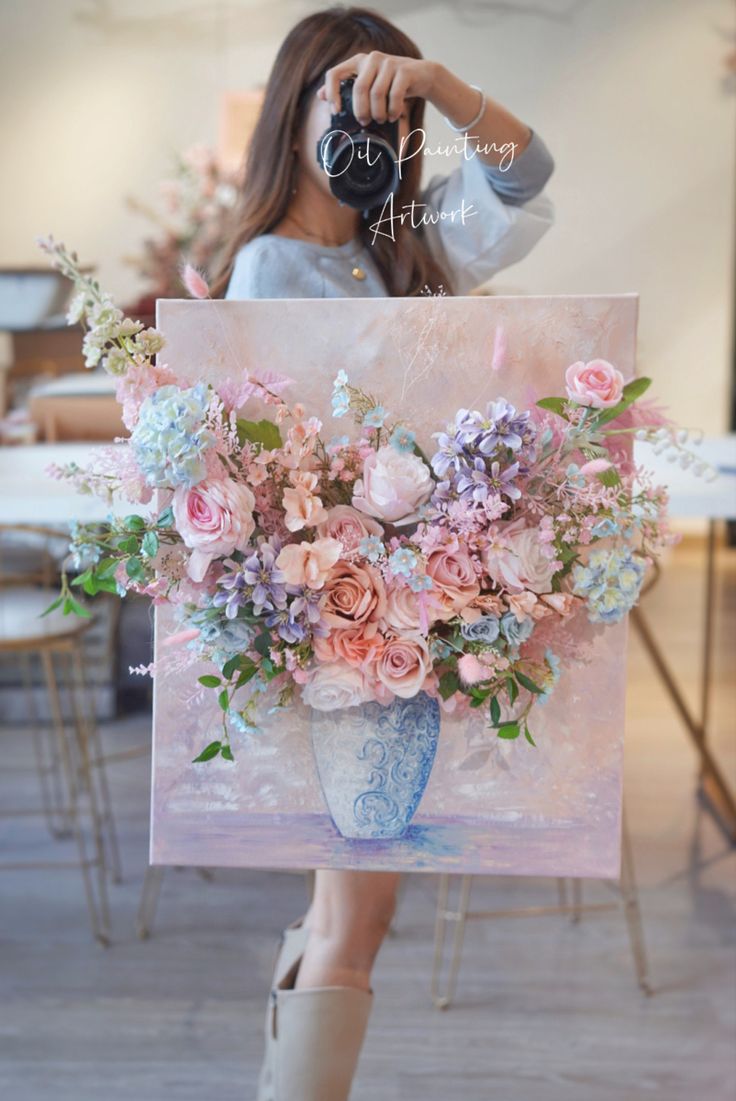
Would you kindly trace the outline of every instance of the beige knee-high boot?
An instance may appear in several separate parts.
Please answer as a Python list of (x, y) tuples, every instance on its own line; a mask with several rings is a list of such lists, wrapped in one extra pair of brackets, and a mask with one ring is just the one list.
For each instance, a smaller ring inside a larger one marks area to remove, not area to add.
[(373, 1002), (373, 991), (346, 986), (330, 986), (295, 989), (294, 985), (301, 961), (300, 956), (271, 990), (272, 1054), (274, 1101), (348, 1101)]
[[(303, 917), (294, 921), (282, 931), (279, 946), (274, 964), (271, 989), (289, 972), (296, 960), (300, 959), (307, 942), (309, 930), (303, 926)], [(264, 1028), (264, 1054), (258, 1081), (256, 1101), (274, 1101), (273, 1068), (273, 1040), (271, 999), (269, 999)]]

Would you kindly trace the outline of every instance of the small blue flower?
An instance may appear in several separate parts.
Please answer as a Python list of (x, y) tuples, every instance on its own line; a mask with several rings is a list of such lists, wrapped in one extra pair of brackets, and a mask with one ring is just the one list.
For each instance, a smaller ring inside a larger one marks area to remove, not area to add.
[(383, 406), (377, 405), (364, 415), (362, 424), (366, 427), (379, 428), (383, 426), (386, 416), (386, 412)]
[(586, 484), (586, 480), (584, 475), (580, 474), (580, 469), (578, 465), (574, 463), (570, 463), (566, 470), (566, 474), (569, 484), (578, 488), (585, 488)]
[(417, 592), (427, 591), (433, 588), (433, 583), (432, 578), (425, 574), (412, 576), (408, 580), (408, 586), (412, 591)]
[(392, 554), (389, 559), (389, 566), (394, 574), (401, 574), (409, 578), (414, 572), (418, 563), (418, 558), (416, 553), (409, 548), (405, 547), (401, 547)]
[(375, 562), (386, 553), (384, 544), (377, 535), (367, 535), (361, 539), (358, 548), (360, 554), (371, 562)]
[(591, 535), (601, 538), (618, 533), (619, 527), (616, 521), (609, 517), (605, 517), (597, 522), (595, 526), (591, 529)]
[(338, 418), (343, 416), (349, 411), (350, 405), (350, 401), (348, 392), (344, 390), (336, 390), (332, 396), (332, 411), (333, 417)]
[(333, 387), (337, 389), (342, 389), (348, 385), (348, 377), (344, 369), (340, 369), (335, 377), (333, 384)]
[(397, 426), (393, 431), (390, 437), (389, 442), (395, 449), (401, 452), (413, 452), (416, 438), (415, 433), (403, 426)]

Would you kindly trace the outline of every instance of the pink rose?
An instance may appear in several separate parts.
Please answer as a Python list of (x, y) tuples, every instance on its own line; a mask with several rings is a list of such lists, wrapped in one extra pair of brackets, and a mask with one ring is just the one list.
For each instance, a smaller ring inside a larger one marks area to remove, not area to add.
[(553, 553), (551, 559), (544, 554), (545, 544), (541, 543), (539, 527), (523, 528), (510, 538), (511, 547), (517, 557), (516, 565), (519, 577), (525, 588), (537, 593), (550, 591), (552, 576), (556, 572), (554, 564), (557, 556)]
[(610, 363), (602, 359), (595, 359), (587, 362), (579, 361), (567, 367), (565, 378), (568, 397), (578, 404), (598, 408), (614, 407), (621, 399), (624, 383), (623, 375)]
[(342, 552), (341, 544), (337, 540), (330, 538), (320, 538), (311, 543), (307, 542), (285, 545), (278, 554), (276, 564), (284, 574), (287, 584), (304, 585), (315, 590), (322, 588), (331, 569), (338, 560)]
[(391, 446), (387, 445), (369, 453), (364, 461), (363, 476), (355, 484), (352, 502), (355, 508), (366, 514), (391, 523), (414, 521), (417, 508), (428, 499), (434, 488), (434, 483), (428, 468), (421, 458), (412, 453), (402, 452)]
[(383, 528), (374, 520), (363, 516), (355, 509), (348, 505), (337, 505), (327, 510), (326, 519), (318, 525), (317, 531), (320, 536), (328, 536), (340, 541), (345, 555), (349, 555), (357, 550), (362, 539), (371, 535), (383, 537)]
[(419, 636), (403, 636), (393, 639), (387, 640), (376, 664), (375, 670), (378, 680), (394, 695), (404, 698), (413, 697), (420, 691), (432, 667), (432, 663), (426, 642)]
[(179, 487), (174, 491), (172, 504), (176, 528), (188, 548), (192, 549), (186, 571), (194, 582), (201, 582), (213, 558), (230, 554), (236, 549), (245, 550), (255, 527), (253, 513), (255, 499), (251, 491), (246, 485), (225, 479), (205, 479), (192, 488)]
[(386, 596), (384, 584), (379, 572), (370, 566), (360, 566), (341, 560), (330, 571), (324, 586), (326, 599), (323, 608), (323, 618), (332, 629), (346, 629), (377, 621), (384, 615), (386, 607)]
[(419, 632), (421, 623), (421, 619), (419, 603), (417, 595), (406, 585), (396, 584), (387, 590), (387, 601), (384, 621), (386, 625), (398, 632)]
[(441, 621), (447, 621), (455, 616), (480, 593), (480, 585), (470, 555), (455, 542), (430, 553), (427, 559), (426, 572), (432, 579), (434, 587), (430, 594), (439, 596), (439, 605), (434, 609), (434, 613)]
[(373, 699), (374, 695), (369, 683), (359, 669), (344, 662), (337, 661), (329, 664), (317, 664), (309, 674), (308, 679), (301, 692), (303, 703), (317, 710), (330, 711), (342, 708), (360, 705)]

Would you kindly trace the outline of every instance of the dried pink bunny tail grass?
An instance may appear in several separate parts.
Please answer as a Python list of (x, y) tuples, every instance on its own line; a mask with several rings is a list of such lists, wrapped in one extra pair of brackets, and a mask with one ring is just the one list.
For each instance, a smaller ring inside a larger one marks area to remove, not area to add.
[(200, 299), (205, 299), (210, 297), (210, 292), (208, 284), (202, 274), (188, 262), (180, 269), (180, 275), (183, 283), (189, 293), (193, 298)]

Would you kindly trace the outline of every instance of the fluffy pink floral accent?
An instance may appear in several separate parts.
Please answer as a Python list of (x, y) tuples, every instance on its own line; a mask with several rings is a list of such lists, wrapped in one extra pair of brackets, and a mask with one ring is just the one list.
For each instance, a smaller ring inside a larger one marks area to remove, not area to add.
[(475, 655), (470, 653), (465, 653), (459, 658), (457, 664), (458, 673), (462, 682), (466, 685), (472, 685), (480, 682), (488, 678), (489, 674), (488, 669), (484, 667)]
[(187, 262), (180, 271), (182, 281), (187, 290), (192, 297), (198, 299), (205, 299), (210, 297), (210, 290), (206, 281), (200, 272)]

